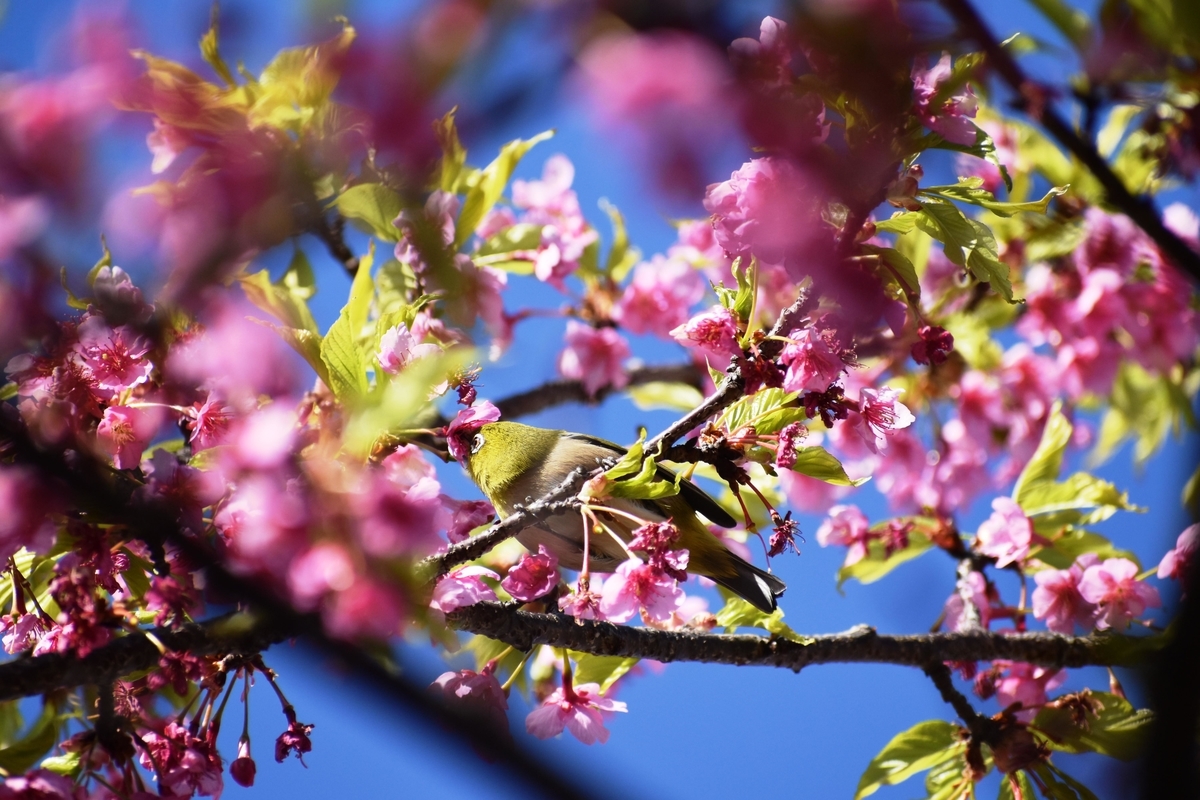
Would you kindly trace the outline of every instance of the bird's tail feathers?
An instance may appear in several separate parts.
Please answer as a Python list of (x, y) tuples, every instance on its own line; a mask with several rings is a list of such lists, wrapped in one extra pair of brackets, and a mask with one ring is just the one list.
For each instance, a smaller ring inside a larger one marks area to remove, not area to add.
[(711, 579), (744, 599), (752, 605), (765, 613), (772, 613), (777, 607), (776, 599), (786, 591), (786, 584), (776, 576), (749, 563), (730, 551), (729, 565), (732, 569), (724, 574), (711, 574)]

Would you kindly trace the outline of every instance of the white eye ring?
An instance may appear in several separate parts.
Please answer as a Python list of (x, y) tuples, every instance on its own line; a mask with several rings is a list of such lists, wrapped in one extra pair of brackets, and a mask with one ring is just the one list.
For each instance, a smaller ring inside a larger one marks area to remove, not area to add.
[(482, 434), (477, 433), (473, 438), (470, 453), (473, 454), (477, 453), (484, 443), (484, 438)]

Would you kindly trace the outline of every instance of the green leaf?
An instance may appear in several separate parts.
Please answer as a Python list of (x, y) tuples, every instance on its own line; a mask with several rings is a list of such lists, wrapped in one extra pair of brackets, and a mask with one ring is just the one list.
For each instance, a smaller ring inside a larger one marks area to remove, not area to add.
[(1016, 302), (1013, 296), (1008, 267), (998, 260), (998, 251), (995, 238), (990, 229), (982, 223), (965, 217), (957, 207), (948, 202), (925, 201), (921, 203), (922, 209), (916, 223), (919, 228), (934, 238), (943, 242), (946, 256), (954, 264), (966, 267), (979, 281), (988, 283), (1010, 303)]
[(605, 271), (614, 282), (620, 283), (639, 260), (641, 255), (636, 248), (630, 248), (625, 222), (618, 208), (604, 199), (600, 199), (600, 206), (610, 218), (613, 230), (613, 240), (606, 263)]
[[(917, 558), (932, 547), (932, 541), (922, 529), (923, 525), (918, 524), (909, 534), (907, 547), (895, 551), (888, 555), (883, 541), (877, 538), (871, 539), (868, 544), (867, 553), (863, 558), (851, 565), (841, 567), (837, 574), (837, 586), (839, 590), (845, 581), (853, 578), (864, 584), (872, 583), (880, 579), (902, 564)], [(882, 530), (886, 523), (881, 523), (871, 527), (875, 531)], [(915, 522), (921, 518), (907, 518)]]
[(572, 651), (568, 651), (569, 656), (575, 664), (573, 679), (575, 685), (594, 683), (600, 685), (600, 694), (605, 694), (615, 683), (635, 666), (640, 659), (633, 657), (609, 656), (601, 656)]
[[(789, 422), (784, 422), (777, 427), (768, 430), (767, 428), (778, 423), (783, 418), (790, 416), (790, 412), (783, 417), (773, 416), (796, 401), (800, 394), (793, 392), (787, 392), (781, 389), (772, 387), (763, 389), (752, 395), (743, 397), (729, 407), (719, 418), (717, 424), (732, 432), (736, 431), (745, 426), (753, 426), (758, 434), (776, 433)], [(803, 408), (798, 409), (803, 415)]]
[(49, 757), (42, 760), (39, 768), (44, 769), (59, 775), (68, 776), (73, 776), (78, 772), (81, 764), (81, 752), (72, 752), (62, 755)]
[(319, 336), (318, 328), (306, 301), (313, 293), (313, 281), (311, 267), (302, 251), (297, 249), (287, 272), (275, 283), (271, 282), (269, 272), (265, 269), (255, 273), (239, 277), (239, 282), (247, 298), (257, 307), (275, 317), (288, 327), (307, 331)]
[(87, 298), (82, 299), (76, 296), (69, 287), (67, 277), (67, 270), (64, 265), (60, 270), (60, 283), (66, 295), (66, 302), (68, 307), (78, 310), (86, 310), (90, 304)]
[(1032, 726), (1046, 737), (1048, 745), (1053, 749), (1071, 753), (1093, 752), (1126, 761), (1132, 760), (1142, 753), (1150, 727), (1153, 723), (1153, 713), (1146, 709), (1135, 709), (1126, 699), (1104, 692), (1091, 692), (1084, 696), (1098, 702), (1101, 707), (1094, 716), (1088, 713), (1081, 725), (1076, 719), (1077, 709), (1070, 707), (1045, 706), (1036, 716)]
[(757, 628), (767, 631), (776, 637), (785, 639), (801, 644), (807, 644), (814, 640), (797, 633), (782, 621), (784, 614), (783, 610), (778, 608), (769, 614), (757, 609), (745, 600), (722, 590), (722, 595), (726, 597), (726, 603), (716, 616), (718, 626), (724, 627), (726, 633), (734, 633), (740, 628)]
[[(1020, 505), (1028, 516), (1047, 514), (1054, 515), (1056, 521), (1068, 520), (1072, 523), (1079, 522), (1086, 524), (1095, 523), (1111, 517), (1117, 510), (1143, 511), (1128, 501), (1128, 493), (1119, 491), (1112, 483), (1083, 472), (1072, 475), (1063, 482), (1039, 481), (1023, 487)], [(1094, 509), (1089, 515), (1078, 514), (1062, 517), (1061, 512)]]
[(231, 87), (236, 86), (236, 81), (231, 71), (219, 52), (219, 38), (217, 21), (214, 14), (211, 26), (200, 40), (200, 47), (202, 58), (227, 85)]
[(1099, 800), (1092, 792), (1076, 780), (1060, 770), (1049, 762), (1043, 762), (1032, 767), (1030, 771), (1038, 775), (1047, 791), (1046, 796), (1052, 800)]
[[(1051, 544), (1032, 548), (1030, 556), (1056, 569), (1068, 569), (1081, 554), (1092, 553), (1101, 559), (1116, 558), (1127, 558), (1140, 566), (1137, 556), (1131, 551), (1119, 549), (1107, 538), (1099, 534), (1076, 527), (1067, 527), (1065, 531), (1051, 540)], [(1052, 535), (1051, 531), (1042, 530), (1035, 519), (1035, 530), (1041, 535)]]
[(19, 388), (17, 383), (10, 381), (0, 386), (0, 401), (8, 400), (17, 396)]
[(1070, 185), (1051, 188), (1040, 200), (1019, 202), (998, 201), (991, 192), (983, 188), (983, 179), (978, 177), (961, 178), (957, 184), (946, 186), (934, 186), (921, 190), (921, 194), (938, 196), (950, 200), (954, 200), (982, 207), (1001, 217), (1010, 217), (1018, 213), (1047, 213), (1049, 204), (1053, 199), (1066, 193)]
[(45, 703), (39, 718), (21, 738), (9, 746), (0, 749), (0, 768), (12, 775), (24, 774), (58, 743), (58, 712), (52, 703)]
[[(1193, 518), (1200, 516), (1200, 467), (1197, 467), (1187, 481), (1182, 491), (1181, 501), (1185, 509), (1191, 514)], [(4, 399), (2, 394), (0, 394), (0, 399)]]
[(252, 320), (273, 330), (309, 364), (317, 375), (328, 387), (332, 384), (327, 365), (322, 357), (322, 337), (309, 330), (281, 326), (258, 320)]
[(689, 384), (669, 382), (651, 382), (627, 388), (626, 393), (640, 410), (649, 410), (663, 408), (680, 411), (689, 411), (702, 403), (704, 399), (703, 394), (695, 387)]
[(403, 209), (403, 202), (397, 193), (384, 185), (376, 183), (367, 183), (353, 186), (342, 192), (335, 201), (336, 207), (343, 216), (357, 223), (367, 232), (385, 241), (396, 242), (400, 240), (400, 231), (394, 224), (394, 220), (398, 217)]
[(888, 269), (884, 270), (884, 274), (891, 278), (900, 287), (909, 303), (914, 306), (920, 301), (920, 285), (917, 273), (913, 263), (897, 249), (879, 247), (871, 245), (862, 245), (861, 249), (865, 252), (878, 255)]
[(20, 709), (20, 700), (0, 702), (0, 747), (7, 746), (17, 739), (24, 724)]
[(1167, 375), (1153, 375), (1131, 360), (1122, 360), (1110, 397), (1110, 406), (1102, 420), (1096, 446), (1089, 458), (1089, 463), (1094, 465), (1103, 462), (1128, 438), (1135, 439), (1134, 457), (1137, 464), (1144, 464), (1165, 441), (1173, 431), (1177, 436), (1185, 425), (1194, 428), (1196, 424), (1188, 391), (1185, 387)]
[(461, 248), (487, 213), (501, 197), (502, 193), (518, 163), (533, 146), (552, 137), (554, 133), (551, 129), (527, 140), (515, 140), (503, 146), (498, 157), (482, 170), (475, 185), (467, 191), (462, 210), (456, 223), (454, 250)]
[(876, 222), (876, 228), (877, 232), (902, 234), (908, 233), (916, 229), (919, 216), (919, 212), (905, 211), (903, 212), (897, 212), (889, 219)]
[(805, 446), (797, 448), (797, 455), (795, 463), (791, 467), (792, 471), (835, 485), (850, 486), (857, 486), (866, 482), (868, 478), (853, 480), (847, 475), (840, 461), (822, 446)]
[[(1001, 786), (998, 800), (1037, 800), (1033, 784), (1024, 770), (1017, 770), (1001, 777)], [(1017, 785), (1019, 795), (1012, 790), (1014, 781)]]
[(458, 135), (454, 118), (458, 109), (456, 105), (441, 118), (433, 123), (433, 128), (442, 150), (442, 158), (440, 168), (439, 188), (444, 192), (456, 193), (460, 191), (459, 182), (465, 166), (467, 151), (462, 145)]
[(88, 272), (87, 277), (88, 286), (93, 288), (100, 271), (106, 267), (110, 267), (114, 264), (111, 252), (108, 247), (105, 236), (102, 234), (100, 238), (103, 252), (101, 257)]
[(121, 575), (132, 596), (137, 600), (141, 600), (150, 587), (150, 576), (153, 572), (154, 568), (151, 563), (134, 554), (127, 547), (121, 547), (120, 551), (125, 554), (128, 561), (128, 568)]
[(1057, 401), (1053, 406), (1043, 432), (1038, 448), (1017, 479), (1013, 492), (1013, 499), (1024, 507), (1023, 499), (1029, 486), (1038, 482), (1055, 480), (1060, 472), (1064, 454), (1073, 434), (1073, 427), (1062, 412), (1061, 401)]
[(320, 344), (320, 357), (328, 371), (330, 388), (342, 402), (354, 401), (366, 395), (368, 389), (366, 373), (372, 354), (367, 353), (359, 346), (359, 339), (363, 333), (374, 287), (370, 272), (373, 262), (374, 250), (373, 244), (368, 254), (362, 259), (352, 284), (349, 299)]
[(1090, 40), (1091, 34), (1091, 28), (1088, 16), (1084, 11), (1073, 7), (1064, 0), (1029, 0), (1080, 52), (1084, 49)]
[(919, 723), (908, 730), (896, 735), (870, 763), (860, 779), (854, 798), (858, 800), (873, 794), (884, 785), (895, 785), (948, 759), (952, 752), (963, 748), (962, 728), (938, 719)]
[(628, 448), (615, 465), (610, 468), (605, 472), (605, 476), (613, 482), (639, 473), (643, 469), (644, 453), (644, 443), (647, 434), (645, 428), (640, 428), (638, 440)]
[(477, 266), (488, 266), (517, 274), (533, 274), (534, 266), (544, 226), (527, 223), (518, 223), (502, 230), (488, 239), (471, 258)]

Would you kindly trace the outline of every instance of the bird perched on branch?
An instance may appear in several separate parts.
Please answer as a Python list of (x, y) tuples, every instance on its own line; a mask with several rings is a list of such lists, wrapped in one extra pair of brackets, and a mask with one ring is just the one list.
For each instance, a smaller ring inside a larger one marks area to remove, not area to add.
[[(560, 485), (574, 469), (581, 467), (589, 473), (601, 464), (625, 455), (625, 448), (591, 436), (509, 422), (489, 422), (479, 427), (459, 431), (455, 455), (501, 516), (508, 517), (519, 504), (535, 501)], [(697, 512), (720, 527), (733, 527), (737, 521), (712, 498), (689, 480), (679, 481), (679, 494), (655, 499), (606, 498), (590, 510), (605, 529), (628, 543), (639, 523), (671, 520), (680, 533), (678, 546), (689, 551), (688, 571), (710, 578), (766, 613), (773, 611), (786, 586), (779, 578), (753, 565), (729, 550), (698, 518)], [(584, 522), (578, 509), (552, 516), (521, 530), (516, 539), (533, 552), (542, 544), (568, 569), (577, 570), (583, 567)], [(590, 533), (588, 570), (611, 573), (629, 557), (626, 548), (603, 529)], [(658, 478), (675, 483), (676, 475), (660, 466)]]

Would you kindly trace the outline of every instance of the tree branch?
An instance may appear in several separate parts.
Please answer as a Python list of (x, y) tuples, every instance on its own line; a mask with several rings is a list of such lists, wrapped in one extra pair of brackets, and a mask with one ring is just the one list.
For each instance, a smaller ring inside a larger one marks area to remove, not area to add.
[[(1133, 195), (1091, 143), (1082, 138), (1049, 104), (1030, 112), (1052, 136), (1088, 168), (1104, 188), (1107, 200), (1136, 223), (1178, 267), (1189, 274), (1195, 280), (1200, 281), (1200, 256), (1164, 225), (1157, 211), (1148, 199)], [(1018, 96), (1027, 100), (1035, 87), (1011, 55), (996, 39), (969, 0), (940, 0), (943, 5), (968, 37), (978, 42), (987, 55), (988, 61)]]
[(359, 260), (346, 243), (344, 236), (345, 218), (339, 214), (335, 214), (332, 223), (319, 208), (312, 214), (311, 230), (326, 246), (333, 257), (340, 263), (351, 278), (356, 275), (359, 265)]
[(759, 636), (670, 631), (622, 626), (607, 622), (579, 621), (570, 616), (522, 611), (494, 603), (480, 603), (449, 614), (447, 623), (460, 630), (484, 635), (526, 651), (536, 645), (562, 647), (598, 655), (646, 658), (664, 662), (680, 661), (781, 667), (798, 671), (807, 666), (834, 663), (883, 663), (927, 668), (931, 664), (947, 661), (1015, 660), (1050, 667), (1128, 664), (1129, 657), (1117, 645), (1130, 637), (1070, 637), (1047, 633), (1008, 634), (984, 631), (890, 636), (880, 634), (863, 625), (842, 633), (806, 637), (805, 643)]
[[(162, 655), (149, 637), (141, 634), (129, 634), (116, 639), (83, 657), (55, 653), (17, 659), (0, 665), (0, 701), (12, 700), (86, 684), (103, 684), (132, 673), (154, 667)], [(298, 629), (278, 620), (239, 612), (199, 623), (185, 624), (176, 629), (157, 628), (149, 632), (170, 651), (191, 653), (197, 655), (258, 653), (299, 633)]]
[[(502, 418), (512, 419), (533, 414), (551, 407), (571, 402), (594, 404), (601, 402), (616, 391), (610, 386), (603, 387), (594, 396), (588, 394), (582, 382), (577, 380), (550, 381), (532, 389), (495, 401), (495, 405), (500, 409)], [(636, 367), (627, 372), (628, 386), (638, 386), (656, 382), (670, 382), (687, 384), (698, 389), (702, 387), (702, 376), (698, 367), (691, 363), (670, 365), (656, 365)]]

